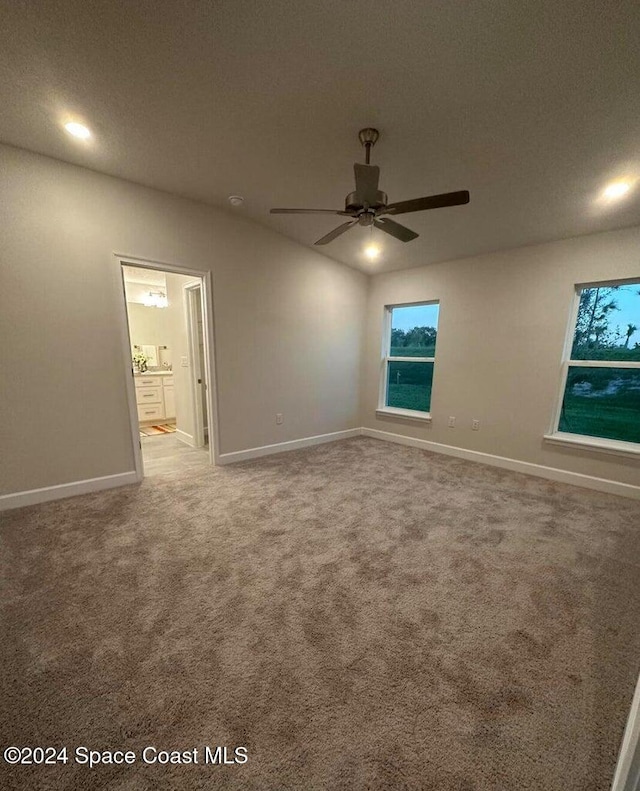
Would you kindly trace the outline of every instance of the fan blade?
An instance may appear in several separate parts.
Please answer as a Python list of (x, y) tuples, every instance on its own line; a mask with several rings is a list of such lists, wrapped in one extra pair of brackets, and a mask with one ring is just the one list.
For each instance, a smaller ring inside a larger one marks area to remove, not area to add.
[(313, 244), (317, 245), (324, 245), (332, 241), (346, 231), (358, 221), (356, 220), (352, 220), (341, 225), (334, 229)]
[(377, 201), (377, 197), (379, 177), (379, 167), (360, 163), (355, 163), (354, 168), (356, 188), (356, 202), (360, 205), (368, 204), (373, 206)]
[(351, 212), (346, 212), (341, 210), (321, 209), (310, 209), (272, 208), (269, 213), (276, 214), (311, 214), (328, 213), (336, 215), (352, 216)]
[(418, 234), (406, 227), (390, 219), (382, 217), (384, 218), (374, 220), (374, 225), (381, 230), (393, 236), (403, 242), (408, 242), (418, 237)]
[(412, 212), (434, 209), (445, 207), (468, 204), (470, 200), (469, 192), (467, 190), (436, 195), (400, 202), (388, 205), (382, 214), (390, 214), (394, 215)]

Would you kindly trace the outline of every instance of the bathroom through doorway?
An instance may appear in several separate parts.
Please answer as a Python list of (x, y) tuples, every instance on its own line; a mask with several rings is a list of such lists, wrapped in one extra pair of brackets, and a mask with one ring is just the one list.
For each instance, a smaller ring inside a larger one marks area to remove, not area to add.
[(120, 259), (119, 264), (121, 272), (126, 322), (127, 383), (136, 469), (140, 478), (170, 471), (178, 466), (194, 468), (215, 463), (216, 453), (212, 402), (213, 392), (210, 379), (212, 342), (209, 321), (210, 310), (207, 276), (203, 273), (196, 274), (136, 260)]

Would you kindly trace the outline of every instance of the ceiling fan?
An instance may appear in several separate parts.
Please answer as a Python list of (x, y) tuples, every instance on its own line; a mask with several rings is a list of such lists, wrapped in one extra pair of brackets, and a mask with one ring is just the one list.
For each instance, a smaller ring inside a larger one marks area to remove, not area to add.
[(357, 224), (367, 227), (374, 226), (403, 242), (408, 242), (418, 237), (419, 234), (383, 215), (396, 215), (465, 204), (469, 203), (470, 197), (467, 190), (441, 194), (388, 204), (386, 194), (378, 189), (379, 175), (379, 167), (370, 164), (370, 152), (379, 137), (379, 131), (373, 128), (364, 128), (359, 133), (359, 139), (366, 151), (366, 164), (354, 163), (356, 190), (346, 195), (345, 210), (272, 208), (270, 214), (333, 214), (351, 218), (315, 242), (315, 245), (324, 245), (332, 241)]

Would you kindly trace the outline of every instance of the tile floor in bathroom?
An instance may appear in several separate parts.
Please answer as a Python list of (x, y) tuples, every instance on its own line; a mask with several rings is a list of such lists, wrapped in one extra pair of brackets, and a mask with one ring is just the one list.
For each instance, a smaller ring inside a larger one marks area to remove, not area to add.
[(178, 470), (193, 469), (199, 469), (210, 465), (209, 450), (208, 444), (201, 448), (192, 448), (177, 439), (174, 434), (163, 434), (154, 436), (141, 437), (141, 443), (144, 466), (144, 473), (145, 477), (170, 473)]

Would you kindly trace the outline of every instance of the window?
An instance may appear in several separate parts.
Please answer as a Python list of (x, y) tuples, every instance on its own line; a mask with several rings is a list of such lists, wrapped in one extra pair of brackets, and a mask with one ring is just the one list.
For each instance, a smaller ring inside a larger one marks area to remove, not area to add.
[(436, 302), (385, 307), (385, 323), (379, 411), (390, 414), (429, 419), (438, 322), (439, 306)]
[[(578, 288), (570, 344), (563, 362), (562, 395), (555, 426), (556, 432), (548, 438), (575, 437), (596, 438), (596, 446), (640, 451), (640, 280), (634, 282), (597, 284)], [(629, 443), (637, 444), (635, 450)]]

